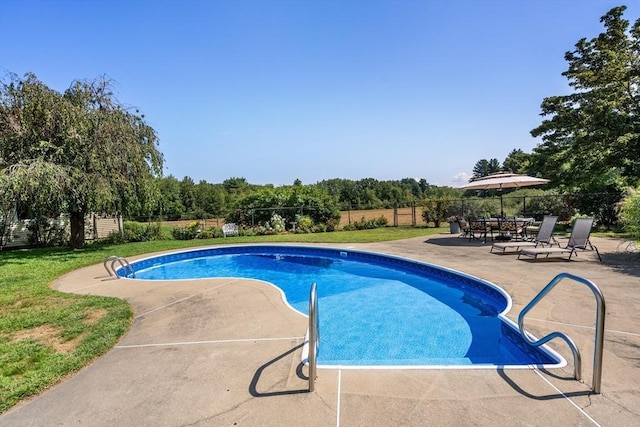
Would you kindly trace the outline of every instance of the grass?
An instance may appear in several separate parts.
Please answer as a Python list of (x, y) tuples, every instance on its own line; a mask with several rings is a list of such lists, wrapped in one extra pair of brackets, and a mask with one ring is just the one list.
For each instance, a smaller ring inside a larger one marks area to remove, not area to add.
[(4, 412), (21, 400), (39, 393), (86, 365), (113, 347), (130, 326), (134, 314), (126, 301), (113, 298), (68, 294), (55, 291), (49, 286), (55, 279), (68, 272), (86, 266), (103, 262), (106, 257), (115, 254), (123, 257), (159, 251), (217, 244), (284, 242), (315, 243), (361, 243), (394, 240), (440, 233), (445, 228), (398, 228), (388, 227), (363, 231), (245, 237), (232, 237), (221, 239), (178, 241), (168, 240), (116, 245), (92, 245), (80, 250), (49, 248), (0, 252), (0, 413)]

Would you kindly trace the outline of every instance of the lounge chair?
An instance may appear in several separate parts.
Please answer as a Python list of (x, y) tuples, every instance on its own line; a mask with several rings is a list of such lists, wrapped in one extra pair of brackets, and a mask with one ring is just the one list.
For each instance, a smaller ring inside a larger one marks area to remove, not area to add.
[(553, 236), (554, 228), (558, 218), (557, 216), (544, 216), (536, 236), (533, 241), (520, 241), (498, 242), (494, 242), (489, 252), (493, 252), (494, 249), (501, 250), (503, 254), (508, 248), (515, 248), (517, 252), (523, 247), (530, 247), (535, 248), (539, 246), (544, 246), (548, 245), (553, 246), (554, 244), (559, 245)]
[(519, 252), (518, 259), (523, 255), (532, 257), (537, 260), (538, 255), (546, 255), (547, 258), (550, 254), (569, 254), (569, 260), (578, 249), (583, 250), (595, 250), (599, 260), (602, 261), (598, 249), (590, 242), (589, 238), (593, 223), (593, 218), (577, 218), (574, 222), (570, 237), (566, 247), (524, 248)]

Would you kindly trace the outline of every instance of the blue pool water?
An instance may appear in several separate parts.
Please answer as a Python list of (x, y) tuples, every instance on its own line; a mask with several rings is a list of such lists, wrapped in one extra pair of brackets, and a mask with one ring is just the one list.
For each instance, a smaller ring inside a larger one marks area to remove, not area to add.
[(220, 277), (237, 277), (263, 280), (274, 284), (283, 291), (289, 305), (307, 315), (310, 285), (317, 282), (318, 295), (320, 342), (317, 362), (322, 366), (455, 366), (548, 365), (564, 362), (550, 352), (531, 347), (521, 339), (512, 324), (500, 315), (510, 309), (510, 298), (505, 292), (486, 281), (437, 266), (396, 257), (357, 251), (315, 247), (260, 246), (228, 246), (168, 254), (132, 263), (137, 279), (166, 280)]

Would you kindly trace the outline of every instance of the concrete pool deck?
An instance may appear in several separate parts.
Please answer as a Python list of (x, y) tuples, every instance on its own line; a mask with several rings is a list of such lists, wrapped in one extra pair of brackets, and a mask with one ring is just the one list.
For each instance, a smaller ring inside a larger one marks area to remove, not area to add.
[(514, 321), (521, 310), (556, 274), (567, 271), (595, 282), (605, 295), (607, 310), (601, 395), (591, 393), (595, 308), (595, 299), (587, 287), (565, 280), (528, 314), (527, 326), (537, 337), (558, 330), (570, 336), (579, 347), (583, 357), (582, 382), (574, 381), (571, 352), (561, 340), (550, 344), (570, 362), (566, 368), (545, 371), (536, 369), (500, 370), (318, 370), (315, 393), (308, 393), (307, 368), (300, 368), (301, 347), (308, 319), (286, 307), (278, 289), (258, 281), (217, 279), (176, 282), (151, 282), (108, 279), (102, 264), (78, 270), (59, 278), (52, 286), (64, 292), (113, 296), (126, 299), (136, 311), (132, 327), (112, 350), (70, 378), (0, 416), (1, 426), (83, 425), (226, 426), (353, 426), (448, 425), (640, 426), (640, 259), (618, 239), (591, 238), (603, 256), (603, 263), (598, 262), (595, 253), (586, 252), (569, 262), (563, 259), (517, 260), (517, 255), (489, 253), (490, 243), (471, 242), (445, 234), (380, 243), (325, 246), (349, 248), (391, 254), (449, 267), (495, 283), (512, 295), (513, 307), (507, 316)]

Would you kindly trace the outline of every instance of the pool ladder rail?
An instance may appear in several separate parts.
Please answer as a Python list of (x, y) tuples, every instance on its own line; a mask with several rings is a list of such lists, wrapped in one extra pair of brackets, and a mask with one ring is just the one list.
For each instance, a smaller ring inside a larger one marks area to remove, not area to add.
[(553, 332), (534, 342), (531, 335), (527, 332), (524, 326), (524, 317), (529, 311), (563, 279), (569, 279), (585, 285), (590, 288), (596, 299), (595, 343), (594, 348), (593, 370), (592, 389), (595, 394), (599, 394), (601, 387), (602, 366), (605, 319), (605, 302), (604, 297), (601, 291), (593, 282), (578, 276), (568, 273), (560, 273), (545, 286), (540, 293), (533, 298), (523, 309), (518, 317), (518, 325), (521, 336), (531, 345), (537, 347), (555, 338), (560, 338), (564, 340), (570, 348), (574, 357), (574, 376), (576, 380), (581, 381), (581, 356), (578, 348), (574, 342), (566, 335), (560, 332)]
[[(126, 258), (120, 257), (115, 255), (111, 255), (105, 259), (103, 264), (110, 277), (115, 276), (118, 280), (120, 277), (116, 271), (115, 264), (119, 263), (121, 268), (125, 271), (125, 277), (129, 277), (135, 278), (135, 272), (132, 266)], [(110, 265), (107, 264), (111, 261)]]
[(319, 341), (319, 337), (317, 305), (317, 286), (315, 282), (311, 286), (309, 300), (309, 315), (308, 338), (308, 346), (309, 388), (309, 392), (315, 392), (315, 384), (317, 373), (317, 353)]

